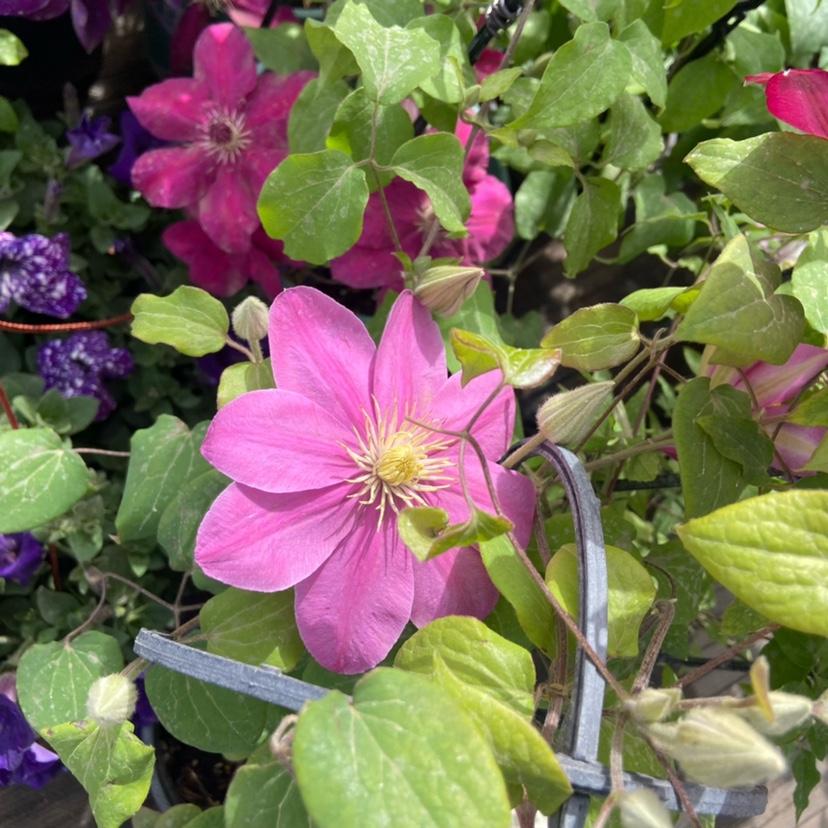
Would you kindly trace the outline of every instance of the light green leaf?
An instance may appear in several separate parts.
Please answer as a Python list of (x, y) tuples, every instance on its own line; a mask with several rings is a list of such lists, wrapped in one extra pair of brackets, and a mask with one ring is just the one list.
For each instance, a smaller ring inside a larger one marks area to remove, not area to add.
[(221, 408), (237, 397), (250, 391), (275, 388), (271, 359), (269, 357), (261, 362), (244, 362), (228, 366), (222, 372), (217, 393), (217, 407)]
[[(714, 264), (702, 285), (698, 296), (687, 311), (675, 334), (677, 338), (722, 347), (751, 361), (761, 360), (777, 365), (787, 362), (800, 340), (804, 329), (804, 315), (802, 307), (795, 298), (772, 293), (778, 282), (778, 271), (774, 274), (754, 261), (746, 238), (740, 234), (730, 241)], [(762, 336), (757, 336), (756, 331), (762, 331)]]
[(400, 512), (397, 523), (397, 529), (404, 544), (421, 562), (429, 558), (432, 547), (441, 534), (449, 526), (449, 515), (444, 509), (426, 507), (409, 507)]
[(506, 536), (502, 536), (480, 544), (481, 557), (489, 575), (496, 587), (514, 608), (521, 626), (530, 640), (550, 657), (554, 657), (557, 648), (556, 641), (556, 626), (558, 622), (553, 609), (538, 581), (532, 577), (518, 557), (510, 540)]
[(609, 123), (609, 139), (602, 159), (605, 163), (631, 170), (643, 169), (651, 164), (660, 156), (664, 145), (661, 135), (661, 129), (649, 113), (639, 97), (623, 93), (610, 108)]
[(607, 179), (599, 178), (590, 178), (585, 180), (582, 191), (575, 200), (564, 233), (564, 244), (567, 252), (567, 256), (564, 263), (567, 275), (571, 277), (584, 270), (601, 250), (616, 239), (621, 211), (621, 193), (617, 184)]
[(608, 108), (625, 89), (632, 67), (632, 57), (626, 45), (612, 39), (607, 25), (600, 21), (579, 26), (573, 39), (558, 49), (548, 63), (543, 75), (539, 89), (527, 111), (509, 126), (513, 128), (542, 128), (570, 126), (595, 117)]
[[(478, 509), (473, 509), (468, 521), (446, 527), (447, 515), (443, 510), (426, 507), (412, 507), (401, 512), (398, 528), (403, 541), (420, 560), (428, 560), (454, 548), (470, 546), (495, 538), (508, 532), (513, 528), (513, 524), (507, 519), (486, 513)], [(442, 519), (446, 514), (446, 522)]]
[(825, 44), (824, 34), (828, 27), (828, 4), (823, 0), (785, 0), (784, 4), (790, 33), (792, 52), (788, 66), (805, 66), (815, 53), (824, 48)]
[(784, 492), (770, 493), (733, 504), (675, 528), (685, 547), (713, 577), (747, 605), (769, 619), (795, 630), (828, 637), (828, 616), (824, 611), (828, 598), (828, 492), (821, 490), (789, 490)]
[(522, 74), (522, 69), (518, 67), (511, 67), (493, 73), (482, 80), (481, 85), (480, 98), (481, 102), (492, 100), (501, 97)]
[(299, 635), (294, 615), (294, 590), (271, 593), (251, 592), (231, 587), (207, 601), (200, 613), (200, 626), (207, 639), (208, 652), (254, 665), (266, 664), (287, 672), (293, 669), (304, 652), (304, 646)]
[(525, 786), (530, 799), (546, 814), (554, 812), (571, 793), (571, 786), (550, 747), (530, 723), (534, 710), (533, 690), (535, 673), (530, 654), (524, 649), (502, 638), (475, 618), (447, 617), (433, 622), (408, 640), (397, 655), (394, 666), (426, 675), (443, 687), (473, 718), (487, 737), (507, 783)]
[(561, 349), (561, 365), (587, 371), (602, 370), (623, 363), (635, 354), (639, 346), (638, 324), (634, 311), (621, 305), (606, 303), (580, 309), (549, 330), (541, 342), (542, 347)]
[(0, 66), (17, 66), (27, 57), (29, 53), (22, 41), (13, 33), (6, 29), (0, 29)]
[(593, 22), (597, 20), (604, 21), (608, 21), (612, 16), (620, 4), (622, 0), (561, 0), (561, 5), (570, 12), (585, 22)]
[(538, 170), (530, 172), (520, 185), (515, 196), (515, 225), (519, 236), (526, 240), (532, 240), (543, 230), (553, 237), (559, 237), (563, 232), (576, 196), (575, 178), (571, 170), (565, 169), (547, 170)]
[(334, 27), (334, 34), (352, 53), (362, 72), (362, 81), (370, 98), (384, 106), (399, 103), (417, 86), (440, 71), (440, 44), (421, 29), (403, 29), (395, 25), (386, 28), (379, 24), (367, 6), (349, 2), (343, 7)]
[(316, 153), (290, 155), (268, 176), (259, 198), (258, 211), (265, 230), (270, 236), (284, 241), (286, 256), (320, 265), (346, 252), (358, 239), (362, 230), (362, 221), (369, 194), (364, 172), (356, 167), (347, 155), (338, 151), (327, 150)]
[(620, 304), (631, 309), (636, 315), (640, 321), (653, 321), (661, 318), (671, 307), (676, 298), (688, 289), (683, 287), (666, 287), (662, 288), (641, 289), (633, 292), (621, 300)]
[(448, 344), (451, 330), (455, 327), (481, 334), (491, 341), (498, 343), (504, 343), (498, 326), (497, 317), (494, 307), (494, 299), (492, 290), (489, 284), (481, 280), (471, 297), (466, 300), (457, 313), (449, 317), (437, 317), (436, 321), (446, 343), (448, 369), (452, 373), (456, 373), (461, 366)]
[(647, 94), (655, 105), (661, 108), (665, 107), (668, 87), (663, 53), (659, 40), (642, 19), (636, 19), (622, 30), (618, 36), (618, 41), (625, 44), (631, 52), (632, 58), (631, 80), (638, 84)]
[(17, 673), (18, 700), (26, 718), (36, 730), (83, 719), (87, 716), (87, 701), (89, 690), (95, 681), (105, 675), (119, 672), (123, 667), (123, 658), (119, 644), (112, 636), (95, 631), (87, 632), (67, 643), (51, 642), (47, 644), (33, 644), (21, 657)]
[(319, 63), (319, 81), (322, 86), (327, 87), (344, 77), (355, 76), (360, 72), (353, 55), (336, 36), (330, 22), (322, 22), (311, 19), (307, 19), (305, 23), (305, 33), (310, 47)]
[(737, 0), (672, 0), (672, 2), (665, 2), (664, 23), (662, 42), (664, 46), (670, 46), (690, 34), (700, 32), (723, 17), (737, 4)]
[(423, 30), (438, 43), (440, 50), (440, 69), (438, 73), (426, 79), (419, 84), (421, 89), (432, 98), (448, 103), (457, 104), (463, 99), (465, 88), (463, 80), (463, 69), (469, 70), (468, 51), (459, 30), (453, 21), (446, 15), (432, 14), (411, 21), (407, 25), (407, 30)]
[(757, 221), (784, 232), (799, 233), (813, 230), (828, 221), (828, 141), (816, 136), (777, 132), (763, 134), (740, 142), (718, 137), (701, 143), (684, 159), (702, 180), (719, 190), (741, 210)]
[(419, 136), (403, 144), (394, 154), (391, 163), (397, 175), (411, 182), (427, 193), (435, 213), (443, 226), (451, 232), (465, 232), (465, 222), (471, 213), (471, 202), (462, 177), (463, 166), (465, 155), (463, 147), (455, 136), (444, 133)]
[(89, 486), (89, 472), (83, 460), (51, 429), (41, 428), (25, 429), (0, 430), (0, 533), (15, 533), (29, 530), (63, 514), (85, 495)]
[[(628, 552), (609, 544), (606, 548), (608, 582), (608, 655), (616, 657), (631, 657), (639, 654), (638, 639), (641, 623), (649, 611), (656, 594), (656, 589), (649, 571)], [(549, 588), (573, 618), (578, 619), (579, 596), (578, 589), (578, 554), (574, 544), (566, 544), (553, 555), (546, 570), (545, 579)]]
[(306, 706), (298, 719), (293, 746), (294, 768), (304, 802), (319, 828), (377, 828), (392, 825), (402, 828), (450, 828), (467, 823), (478, 828), (508, 828), (510, 812), (505, 785), (490, 748), (469, 716), (444, 690), (420, 676), (399, 670), (377, 669), (364, 678), (355, 686), (352, 704), (338, 690)]
[(121, 542), (155, 537), (163, 512), (171, 501), (191, 479), (212, 469), (201, 455), (200, 448), (208, 423), (200, 423), (192, 431), (178, 418), (162, 414), (152, 427), (134, 432), (131, 442), (131, 453), (123, 497), (116, 518), (116, 525)]
[(183, 354), (196, 357), (221, 350), (226, 343), (229, 327), (229, 318), (226, 310), (220, 302), (205, 291), (194, 287), (182, 286), (166, 297), (160, 297), (149, 294), (142, 294), (133, 302), (132, 311), (135, 318), (132, 323), (132, 333), (136, 338), (151, 344), (164, 343), (170, 345)]
[(296, 154), (320, 152), (326, 148), (326, 141), (334, 120), (338, 108), (350, 93), (348, 85), (342, 79), (325, 85), (320, 78), (314, 78), (302, 89), (291, 110), (288, 122), (288, 141), (291, 153)]
[(808, 247), (803, 250), (798, 259), (791, 278), (793, 294), (802, 304), (806, 319), (811, 327), (824, 334), (828, 334), (828, 277), (828, 230), (823, 228), (811, 234)]
[(252, 750), (260, 740), (267, 718), (268, 705), (264, 702), (173, 671), (154, 664), (146, 673), (145, 688), (152, 707), (165, 729), (182, 742), (209, 752), (246, 754)]
[(138, 811), (147, 796), (152, 778), (155, 758), (155, 748), (144, 744), (133, 734), (133, 726), (129, 721), (117, 726), (100, 727), (92, 721), (78, 721), (56, 725), (43, 731), (43, 735), (58, 754), (66, 766), (87, 791), (95, 821), (99, 828), (117, 828)]
[(286, 767), (275, 760), (264, 764), (249, 763), (237, 769), (230, 784), (225, 802), (226, 828), (312, 828), (313, 824), (301, 798), (296, 780)]

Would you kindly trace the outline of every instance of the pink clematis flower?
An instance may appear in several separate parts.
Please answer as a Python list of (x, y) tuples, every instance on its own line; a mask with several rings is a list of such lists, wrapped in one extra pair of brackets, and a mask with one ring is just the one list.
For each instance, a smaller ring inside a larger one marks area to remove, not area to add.
[(242, 253), (227, 253), (216, 246), (197, 221), (190, 220), (174, 223), (163, 232), (162, 239), (167, 248), (188, 265), (190, 280), (196, 285), (216, 296), (232, 296), (240, 290), (250, 281), (259, 284), (270, 299), (274, 298), (282, 289), (279, 264), (292, 262), (283, 254), (283, 242), (269, 238), (260, 226), (253, 232), (250, 249)]
[(739, 390), (746, 391), (745, 379), (759, 407), (759, 423), (769, 436), (774, 438), (774, 449), (789, 470), (798, 471), (807, 464), (826, 432), (824, 427), (809, 427), (785, 422), (779, 427), (780, 418), (789, 411), (791, 403), (813, 378), (828, 367), (828, 350), (801, 343), (795, 350), (788, 362), (780, 366), (758, 361), (742, 371), (742, 375), (734, 368), (722, 365), (712, 365), (707, 363), (713, 351), (709, 347), (705, 350), (702, 361), (703, 374), (711, 378), (711, 386), (727, 383)]
[(780, 120), (806, 133), (828, 139), (828, 71), (817, 69), (788, 69), (778, 73), (765, 73), (746, 77), (745, 82), (765, 85), (767, 105), (770, 113)]
[(253, 233), (260, 225), (255, 203), (266, 177), (288, 155), (287, 122), (292, 105), (313, 73), (303, 71), (286, 77), (267, 73), (259, 78), (252, 47), (242, 32), (231, 24), (216, 24), (204, 30), (197, 40), (194, 53), (194, 78), (172, 78), (147, 89), (138, 97), (127, 98), (131, 110), (150, 133), (165, 141), (177, 142), (177, 146), (152, 150), (139, 157), (131, 171), (133, 184), (153, 206), (190, 209), (213, 242), (226, 253), (243, 253), (249, 250)]
[[(464, 182), (469, 190), (472, 206), (471, 214), (467, 223), (468, 237), (461, 239), (451, 239), (440, 233), (428, 253), (432, 258), (457, 257), (462, 265), (479, 265), (500, 255), (514, 236), (513, 203), (509, 189), (495, 177), (487, 174), (488, 146), (484, 136), (478, 134), (464, 168)], [(395, 248), (379, 193), (370, 195), (363, 222), (363, 234), (352, 249), (329, 263), (334, 279), (356, 288), (385, 288), (400, 291), (404, 285), (399, 261), (394, 256)], [(403, 251), (413, 259), (419, 255), (434, 218), (433, 208), (427, 195), (412, 184), (401, 179), (394, 179), (384, 191)], [(470, 134), (471, 127), (461, 122), (455, 133), (464, 146)]]
[[(460, 430), (501, 381), (493, 373), (477, 378), (462, 389), (459, 374), (447, 378), (444, 346), (436, 323), (410, 292), (403, 293), (394, 305), (378, 349), (357, 316), (315, 289), (298, 287), (278, 295), (270, 312), (270, 348), (277, 389), (248, 392), (222, 408), (210, 426), (202, 450), (211, 463), (234, 481), (213, 504), (199, 528), (195, 553), (197, 562), (209, 576), (241, 588), (265, 592), (295, 588), (297, 626), (309, 651), (324, 667), (342, 673), (358, 673), (373, 667), (387, 655), (410, 619), (417, 627), (450, 613), (485, 618), (498, 597), (475, 548), (455, 549), (422, 564), (404, 547), (397, 530), (397, 515), (405, 506), (423, 504), (445, 509), (453, 523), (467, 519), (470, 511), (460, 483), (460, 441), (429, 429), (429, 423), (446, 430)], [(529, 479), (486, 460), (502, 510), (514, 523), (518, 541), (525, 544), (530, 534), (534, 495)], [(488, 459), (503, 454), (513, 431), (514, 397), (511, 389), (503, 389), (471, 429)], [(493, 507), (476, 454), (463, 451), (462, 474), (474, 504), (492, 513)]]

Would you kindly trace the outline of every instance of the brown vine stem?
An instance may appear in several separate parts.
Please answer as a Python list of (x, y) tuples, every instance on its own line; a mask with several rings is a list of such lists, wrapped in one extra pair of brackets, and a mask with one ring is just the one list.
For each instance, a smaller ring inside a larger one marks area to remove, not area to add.
[(721, 664), (729, 660), (734, 656), (743, 651), (762, 638), (767, 638), (782, 626), (777, 623), (772, 623), (754, 633), (742, 641), (730, 647), (720, 654), (703, 665), (677, 681), (673, 687), (683, 687), (693, 683), (706, 675)]
[(9, 422), (11, 429), (18, 429), (20, 426), (12, 407), (11, 402), (5, 389), (1, 381), (0, 384), (0, 406), (2, 409)]
[(118, 316), (102, 320), (68, 323), (42, 324), (33, 324), (17, 323), (0, 320), (0, 331), (23, 333), (52, 333), (102, 329), (129, 322), (134, 318), (132, 313), (126, 313)]

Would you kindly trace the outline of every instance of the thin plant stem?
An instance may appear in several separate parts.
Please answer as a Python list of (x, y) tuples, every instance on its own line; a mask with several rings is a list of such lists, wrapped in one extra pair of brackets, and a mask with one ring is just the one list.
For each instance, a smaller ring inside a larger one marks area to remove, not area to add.
[(23, 333), (48, 333), (103, 329), (130, 322), (134, 318), (132, 313), (126, 313), (118, 316), (102, 320), (70, 323), (40, 324), (32, 324), (18, 323), (0, 320), (0, 331)]
[(663, 600), (656, 602), (656, 608), (660, 616), (654, 633), (646, 649), (641, 666), (632, 686), (632, 692), (633, 696), (641, 692), (648, 684), (662, 647), (665, 638), (674, 619), (675, 613), (675, 605), (670, 601)]
[(72, 448), (73, 452), (80, 455), (84, 454), (116, 457), (129, 458), (132, 452), (80, 447), (81, 448)]
[(0, 406), (8, 420), (11, 429), (18, 429), (20, 425), (13, 410), (12, 404), (4, 387), (2, 382), (0, 382)]
[(247, 347), (227, 336), (225, 339), (225, 344), (230, 347), (233, 348), (243, 354), (251, 363), (255, 363), (257, 361), (252, 351)]

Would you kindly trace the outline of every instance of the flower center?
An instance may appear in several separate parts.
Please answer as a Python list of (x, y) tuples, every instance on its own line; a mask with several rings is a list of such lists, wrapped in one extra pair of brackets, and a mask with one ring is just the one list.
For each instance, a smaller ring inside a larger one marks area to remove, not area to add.
[(360, 489), (352, 495), (362, 505), (374, 506), (380, 511), (379, 522), (381, 526), (387, 507), (397, 515), (401, 508), (426, 504), (422, 494), (446, 488), (455, 480), (444, 472), (454, 464), (450, 459), (440, 456), (456, 439), (439, 434), (423, 425), (406, 421), (417, 418), (407, 414), (399, 425), (396, 405), (391, 412), (382, 412), (374, 399), (374, 417), (365, 411), (365, 437), (354, 428), (357, 439), (357, 449), (342, 445), (354, 461), (359, 473), (346, 482), (362, 484)]
[(232, 163), (238, 160), (243, 151), (249, 147), (251, 142), (251, 132), (245, 128), (245, 118), (242, 112), (235, 110), (226, 110), (219, 107), (214, 107), (208, 111), (207, 116), (200, 129), (201, 134), (197, 142), (204, 151), (216, 158), (221, 163)]

